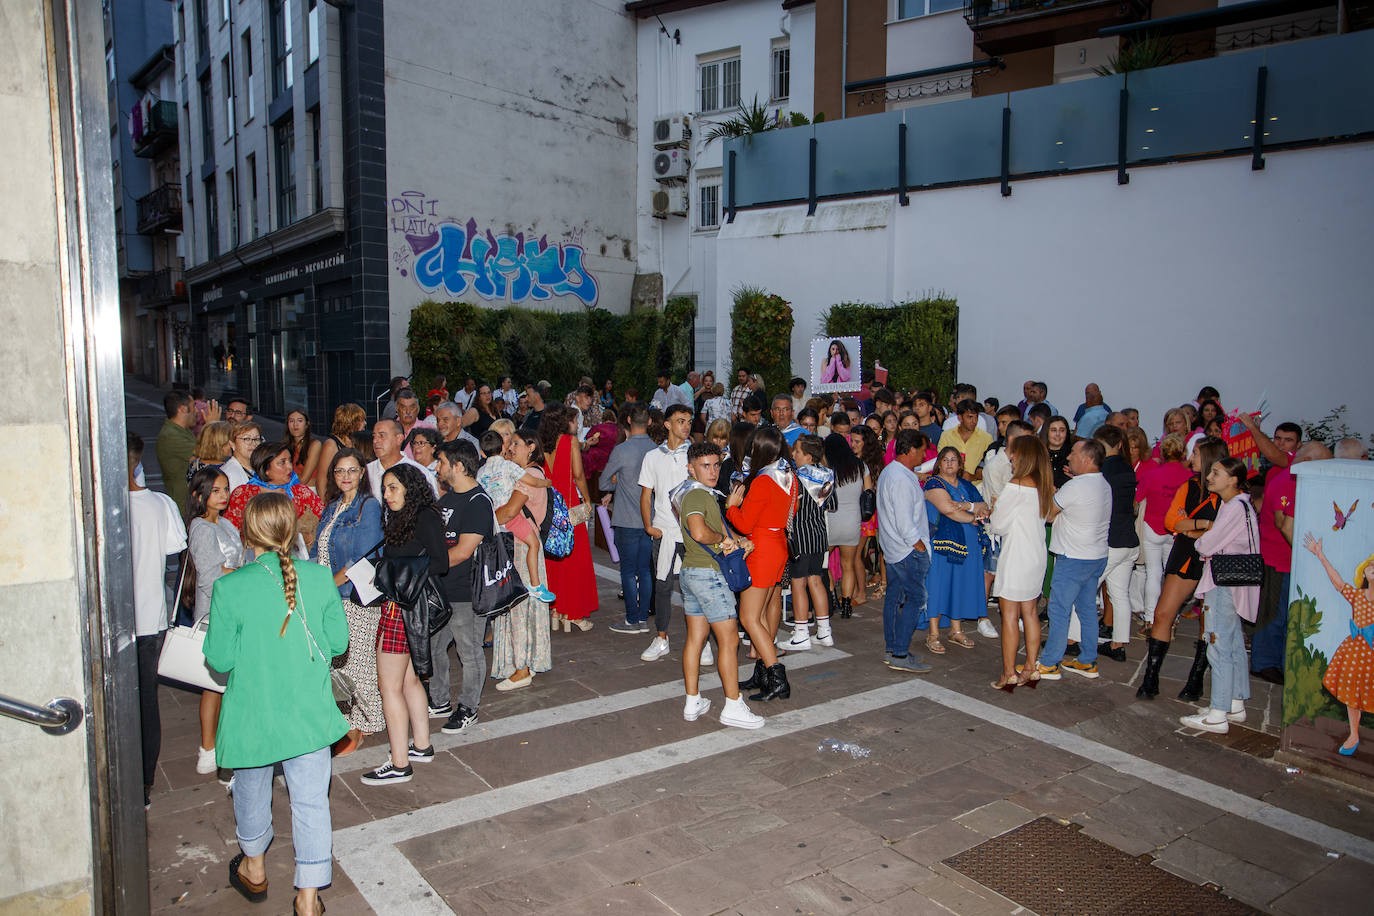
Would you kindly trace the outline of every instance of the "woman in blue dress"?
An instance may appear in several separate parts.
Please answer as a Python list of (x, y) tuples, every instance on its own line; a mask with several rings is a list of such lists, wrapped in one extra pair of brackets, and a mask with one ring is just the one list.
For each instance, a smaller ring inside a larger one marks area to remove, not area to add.
[(949, 642), (965, 648), (973, 648), (974, 642), (962, 629), (962, 621), (974, 621), (986, 615), (986, 595), (979, 526), (990, 514), (985, 502), (972, 483), (962, 478), (963, 458), (956, 447), (946, 446), (937, 454), (935, 472), (925, 484), (926, 507), (933, 548), (927, 582), (928, 606), (917, 628), (928, 631), (925, 645), (933, 654), (944, 654), (945, 648), (939, 639), (939, 627), (944, 624), (950, 628)]

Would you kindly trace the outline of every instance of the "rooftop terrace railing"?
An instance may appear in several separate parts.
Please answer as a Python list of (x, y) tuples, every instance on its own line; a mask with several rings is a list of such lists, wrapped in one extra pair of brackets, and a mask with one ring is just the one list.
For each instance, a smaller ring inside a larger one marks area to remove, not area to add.
[(1010, 194), (1010, 180), (1116, 168), (1119, 182), (1128, 182), (1128, 167), (1215, 156), (1251, 155), (1253, 168), (1262, 168), (1265, 150), (1374, 137), (1374, 30), (1277, 45), (1208, 59), (996, 95), (979, 97), (760, 133), (726, 142), (725, 203), (729, 221), (737, 209), (809, 202), (813, 211), (818, 200), (897, 193), (905, 204), (908, 191), (1000, 180), (1004, 194)]

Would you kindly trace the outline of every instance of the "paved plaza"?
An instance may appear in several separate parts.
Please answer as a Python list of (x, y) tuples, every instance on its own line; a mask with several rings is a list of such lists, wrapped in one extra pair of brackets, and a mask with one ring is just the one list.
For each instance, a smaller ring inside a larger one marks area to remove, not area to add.
[[(599, 550), (595, 555), (601, 606), (592, 632), (554, 633), (554, 667), (523, 691), (486, 692), (473, 734), (434, 737), (438, 755), (406, 785), (366, 788), (357, 777), (386, 756), (381, 735), (335, 764), (331, 791), (336, 857), (334, 885), (322, 892), (330, 913), (611, 914), (995, 914), (1033, 911), (945, 864), (948, 858), (1041, 817), (1078, 826), (1084, 834), (1196, 884), (1210, 883), (1249, 908), (1274, 914), (1367, 913), (1374, 890), (1374, 796), (1276, 763), (1279, 689), (1254, 680), (1246, 727), (1203, 739), (1181, 730), (1176, 719), (1190, 708), (1174, 699), (1192, 655), (1181, 647), (1167, 660), (1158, 701), (1134, 701), (1144, 644), (1132, 642), (1125, 665), (1102, 659), (1099, 681), (1073, 677), (1010, 695), (989, 688), (1000, 667), (997, 643), (979, 638), (971, 651), (951, 645), (927, 676), (903, 676), (881, 665), (881, 610), (876, 600), (835, 624), (836, 647), (790, 655), (791, 700), (753, 705), (769, 722), (757, 732), (723, 728), (714, 720), (723, 698), (712, 667), (702, 681), (713, 713), (691, 724), (681, 719), (681, 624), (675, 621), (671, 656), (653, 664), (638, 660), (647, 639), (607, 631), (621, 610), (615, 568)], [(227, 861), (237, 852), (231, 801), (214, 777), (195, 774), (197, 695), (162, 686), (163, 749), (147, 825), (154, 912), (287, 912), (291, 896), (290, 816), (284, 788), (275, 797), (276, 840), (268, 854), (268, 908), (250, 905), (226, 884)], [(1059, 912), (1110, 912), (1112, 890), (1067, 884)], [(148, 392), (130, 384), (129, 426), (151, 440), (160, 422)], [(1145, 899), (1132, 912), (1172, 912)]]

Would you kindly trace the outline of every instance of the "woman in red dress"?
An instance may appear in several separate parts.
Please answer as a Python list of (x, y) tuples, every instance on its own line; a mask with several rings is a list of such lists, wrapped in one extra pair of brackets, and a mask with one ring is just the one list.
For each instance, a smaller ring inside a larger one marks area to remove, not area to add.
[(562, 559), (547, 558), (548, 587), (556, 596), (552, 621), (555, 626), (561, 621), (565, 632), (574, 626), (583, 631), (591, 630), (593, 624), (587, 617), (599, 607), (587, 525), (578, 523), (579, 513), (588, 513), (592, 505), (583, 468), (581, 448), (572, 428), (577, 416), (562, 404), (550, 404), (543, 413), (538, 432), (539, 443), (548, 458), (547, 477), (566, 503), (574, 523), (573, 553)]
[(791, 695), (785, 669), (777, 658), (772, 636), (763, 620), (763, 614), (777, 590), (788, 559), (786, 530), (794, 513), (798, 491), (797, 479), (785, 457), (787, 453), (783, 437), (776, 427), (762, 427), (753, 432), (748, 449), (749, 472), (742, 484), (734, 486), (727, 502), (726, 518), (738, 531), (751, 539), (755, 547), (746, 562), (753, 584), (740, 595), (740, 622), (748, 633), (754, 650), (758, 655), (753, 676), (739, 685), (743, 689), (757, 689), (751, 700), (786, 699)]
[(1374, 708), (1374, 554), (1362, 562), (1355, 571), (1354, 584), (1346, 583), (1324, 554), (1321, 540), (1308, 533), (1304, 539), (1304, 545), (1322, 564), (1332, 585), (1351, 605), (1350, 632), (1333, 654), (1323, 678), (1323, 685), (1336, 699), (1347, 707), (1350, 734), (1337, 751), (1341, 756), (1354, 756), (1360, 744), (1359, 726), (1362, 712)]

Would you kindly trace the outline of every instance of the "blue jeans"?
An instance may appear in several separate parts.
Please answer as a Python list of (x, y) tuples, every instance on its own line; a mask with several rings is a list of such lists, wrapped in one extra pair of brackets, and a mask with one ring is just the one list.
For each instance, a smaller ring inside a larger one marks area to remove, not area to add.
[[(299, 888), (325, 887), (332, 883), (332, 833), (328, 792), (332, 772), (330, 747), (326, 747), (281, 762), (288, 788), (292, 822), (292, 838), (296, 861), (294, 885)], [(235, 769), (232, 794), (237, 838), (242, 852), (249, 857), (264, 854), (274, 837), (271, 812), (274, 764), (260, 767)]]
[(1249, 675), (1241, 619), (1236, 612), (1231, 591), (1228, 587), (1215, 587), (1204, 596), (1204, 637), (1207, 641), (1206, 656), (1211, 669), (1211, 708), (1227, 712), (1231, 710), (1232, 700), (1250, 698)]
[(1281, 577), (1277, 615), (1267, 624), (1252, 634), (1250, 669), (1258, 672), (1270, 667), (1283, 670), (1285, 666), (1287, 627), (1289, 610), (1289, 588), (1291, 573), (1274, 574)]
[(626, 622), (639, 624), (647, 622), (648, 612), (653, 591), (653, 582), (651, 560), (651, 539), (642, 527), (630, 527), (614, 526), (615, 543), (620, 557), (619, 570), (626, 611)]
[(908, 655), (911, 641), (919, 620), (925, 611), (927, 602), (926, 580), (931, 561), (929, 551), (913, 551), (898, 562), (887, 561), (887, 588), (884, 600), (883, 613), (884, 636), (886, 651), (891, 655), (903, 657)]
[(1088, 664), (1095, 663), (1097, 655), (1097, 640), (1098, 622), (1095, 597), (1099, 581), (1107, 566), (1107, 558), (1091, 559), (1078, 559), (1055, 554), (1048, 607), (1049, 629), (1047, 640), (1041, 654), (1040, 664), (1050, 668), (1062, 661), (1067, 645), (1070, 616), (1075, 614), (1079, 622), (1081, 634), (1079, 661)]

